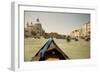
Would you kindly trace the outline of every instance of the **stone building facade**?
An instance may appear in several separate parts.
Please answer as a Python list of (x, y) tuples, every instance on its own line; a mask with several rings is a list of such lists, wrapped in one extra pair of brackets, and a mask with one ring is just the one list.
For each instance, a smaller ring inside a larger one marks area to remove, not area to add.
[(70, 36), (73, 38), (79, 38), (84, 37), (82, 38), (89, 37), (90, 37), (91, 30), (90, 26), (90, 22), (88, 22), (84, 24), (81, 26), (81, 28), (74, 30), (70, 33)]
[(40, 23), (39, 19), (36, 19), (36, 22), (34, 23), (31, 22), (30, 25), (27, 21), (26, 27), (24, 29), (24, 33), (25, 37), (30, 37), (37, 38), (41, 38), (41, 35), (42, 37), (45, 32), (42, 27), (41, 23)]
[(90, 27), (90, 22), (88, 22), (84, 24), (83, 25), (81, 29), (81, 36), (85, 37), (86, 36), (90, 36), (91, 31), (89, 30), (91, 30)]

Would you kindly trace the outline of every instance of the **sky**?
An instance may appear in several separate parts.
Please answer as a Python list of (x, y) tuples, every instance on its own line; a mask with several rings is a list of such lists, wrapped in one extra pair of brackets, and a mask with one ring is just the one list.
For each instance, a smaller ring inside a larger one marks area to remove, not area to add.
[(23, 12), (25, 13), (24, 16), (25, 14), (24, 18), (25, 16), (25, 24), (24, 24), (26, 27), (27, 22), (30, 23), (32, 22), (33, 24), (36, 23), (36, 19), (39, 18), (41, 24), (43, 29), (46, 31), (44, 32), (49, 32), (47, 33), (52, 32), (57, 32), (57, 33), (66, 35), (70, 33), (71, 32), (76, 29), (80, 29), (84, 23), (88, 22), (89, 20), (90, 22), (90, 14), (76, 13), (63, 13), (49, 12), (40, 12), (28, 11)]

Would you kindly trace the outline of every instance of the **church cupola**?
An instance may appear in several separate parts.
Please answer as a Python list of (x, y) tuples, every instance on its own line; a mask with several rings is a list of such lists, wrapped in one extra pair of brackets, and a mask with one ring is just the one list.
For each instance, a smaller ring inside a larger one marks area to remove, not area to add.
[(39, 18), (37, 18), (36, 21), (39, 22)]

